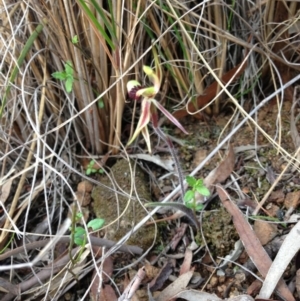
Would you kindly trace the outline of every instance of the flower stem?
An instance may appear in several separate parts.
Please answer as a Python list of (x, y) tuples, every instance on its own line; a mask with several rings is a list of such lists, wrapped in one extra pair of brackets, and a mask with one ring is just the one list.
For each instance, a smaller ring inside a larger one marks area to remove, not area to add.
[(179, 161), (174, 149), (174, 146), (170, 138), (162, 131), (160, 127), (153, 127), (154, 130), (159, 137), (164, 141), (165, 141), (174, 160), (177, 171), (180, 187), (181, 187), (182, 197), (182, 199), (185, 193), (185, 190), (183, 182), (183, 176)]

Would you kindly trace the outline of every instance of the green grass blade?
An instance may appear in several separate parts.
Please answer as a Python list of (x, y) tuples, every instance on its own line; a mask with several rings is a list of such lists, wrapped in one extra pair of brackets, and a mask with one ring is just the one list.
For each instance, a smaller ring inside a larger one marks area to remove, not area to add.
[[(103, 10), (104, 9), (100, 7), (96, 0), (90, 0), (92, 4), (96, 10), (99, 14), (105, 25), (110, 34), (113, 39), (116, 39), (116, 34), (114, 20), (113, 12), (111, 8), (111, 3), (108, 3), (109, 5), (111, 16), (112, 19), (110, 23), (106, 16)], [(109, 0), (108, 2), (110, 2)]]
[(7, 97), (9, 93), (11, 88), (11, 84), (13, 83), (16, 78), (17, 74), (19, 73), (19, 69), (23, 63), (25, 59), (25, 58), (32, 46), (35, 40), (42, 31), (44, 27), (48, 22), (47, 19), (43, 19), (43, 22), (37, 26), (35, 30), (31, 35), (25, 44), (23, 49), (21, 52), (19, 57), (17, 61), (17, 65), (15, 66), (9, 79), (9, 83), (5, 91), (4, 98), (3, 96), (2, 104), (0, 107), (0, 119), (2, 118), (3, 112), (6, 105), (7, 99)]
[(112, 32), (114, 33), (113, 37), (116, 38), (117, 36), (116, 29), (116, 25), (114, 17), (112, 5), (112, 1), (108, 1), (109, 9), (111, 16), (111, 20)]
[[(107, 34), (105, 31), (105, 30), (98, 21), (92, 12), (86, 4), (84, 0), (77, 0), (82, 9), (86, 14), (89, 19), (95, 27), (101, 34), (104, 38), (105, 40), (113, 51), (115, 50), (115, 48), (114, 44), (111, 39)], [(105, 18), (103, 21), (104, 21), (105, 24)], [(109, 28), (108, 29), (109, 31)]]

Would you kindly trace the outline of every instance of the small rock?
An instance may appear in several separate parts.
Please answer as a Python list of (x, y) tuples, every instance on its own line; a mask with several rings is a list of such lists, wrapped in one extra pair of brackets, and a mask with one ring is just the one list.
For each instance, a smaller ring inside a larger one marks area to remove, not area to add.
[(277, 234), (277, 228), (276, 224), (273, 224), (268, 222), (257, 220), (256, 220), (254, 224), (254, 231), (256, 234), (256, 235), (263, 246), (265, 245), (273, 239)]
[(80, 205), (84, 207), (90, 204), (91, 200), (91, 196), (90, 193), (86, 193), (81, 191), (77, 191), (75, 194), (78, 202)]
[(85, 180), (81, 182), (80, 182), (77, 187), (77, 191), (81, 192), (85, 192), (89, 193), (91, 192), (93, 188), (93, 184)]
[(292, 208), (290, 207), (297, 208), (299, 206), (300, 198), (300, 191), (297, 191), (293, 192), (289, 192), (286, 196), (284, 202), (284, 204), (287, 209)]

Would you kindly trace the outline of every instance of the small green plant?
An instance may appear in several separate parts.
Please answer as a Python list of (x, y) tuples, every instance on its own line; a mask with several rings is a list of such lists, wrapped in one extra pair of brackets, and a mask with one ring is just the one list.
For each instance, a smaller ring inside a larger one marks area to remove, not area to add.
[(186, 179), (187, 184), (188, 184), (191, 189), (187, 190), (185, 194), (183, 199), (186, 206), (196, 212), (203, 209), (203, 204), (197, 204), (196, 201), (196, 193), (198, 193), (201, 195), (206, 196), (210, 196), (210, 192), (208, 188), (204, 185), (203, 180), (204, 179), (196, 179), (195, 177), (191, 176), (187, 176)]
[[(87, 238), (87, 234), (85, 228), (84, 228), (81, 226), (75, 226), (74, 229), (74, 243), (79, 246), (83, 246), (82, 247), (86, 244)], [(96, 231), (102, 228), (105, 222), (104, 219), (98, 218), (91, 220), (87, 225), (87, 227), (93, 229), (91, 230)], [(76, 216), (76, 222), (77, 222), (81, 219), (82, 215), (81, 213), (77, 213)]]
[(104, 172), (105, 171), (101, 168), (95, 168), (96, 162), (95, 160), (91, 160), (88, 165), (87, 167), (86, 174), (86, 175), (90, 176), (89, 175), (97, 173), (103, 174)]
[(166, 203), (155, 202), (147, 203), (145, 207), (157, 207), (155, 206), (164, 207), (170, 207), (181, 211), (186, 214), (186, 215), (190, 220), (196, 227), (197, 229), (201, 229), (196, 215), (196, 212), (203, 209), (203, 204), (197, 204), (196, 192), (204, 196), (210, 196), (210, 192), (208, 188), (204, 184), (202, 179), (197, 179), (192, 176), (187, 176), (186, 181), (188, 185), (191, 189), (186, 191), (183, 198), (184, 204), (180, 203), (172, 202), (164, 202)]
[(73, 36), (71, 41), (72, 41), (73, 44), (77, 44), (78, 42), (78, 36), (76, 35), (74, 36)]
[(64, 66), (65, 66), (65, 70), (52, 73), (52, 77), (53, 77), (60, 80), (65, 81), (65, 86), (67, 93), (68, 93), (72, 92), (74, 80), (73, 72), (74, 74), (74, 72), (72, 64), (70, 61), (67, 61)]

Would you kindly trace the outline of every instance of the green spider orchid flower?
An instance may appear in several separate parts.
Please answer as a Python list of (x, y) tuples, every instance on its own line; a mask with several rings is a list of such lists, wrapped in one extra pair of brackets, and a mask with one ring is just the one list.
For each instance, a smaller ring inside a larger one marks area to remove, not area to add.
[(180, 129), (185, 133), (188, 134), (183, 127), (176, 118), (161, 105), (154, 97), (159, 91), (161, 84), (161, 70), (158, 62), (156, 52), (154, 56), (155, 58), (156, 72), (148, 66), (143, 66), (143, 70), (149, 78), (153, 84), (153, 86), (143, 88), (139, 82), (135, 80), (132, 80), (127, 83), (127, 88), (128, 94), (131, 99), (137, 100), (142, 97), (141, 104), (141, 115), (138, 122), (136, 129), (130, 140), (127, 144), (127, 146), (131, 144), (137, 137), (141, 132), (145, 140), (150, 154), (151, 152), (151, 148), (150, 137), (148, 129), (148, 123), (151, 121), (154, 128), (158, 128), (158, 109), (172, 122)]

